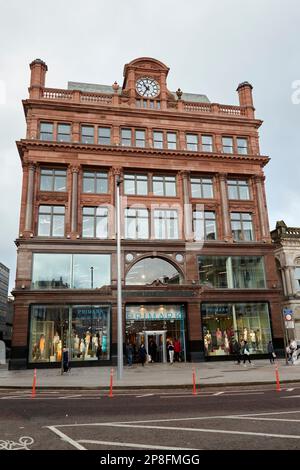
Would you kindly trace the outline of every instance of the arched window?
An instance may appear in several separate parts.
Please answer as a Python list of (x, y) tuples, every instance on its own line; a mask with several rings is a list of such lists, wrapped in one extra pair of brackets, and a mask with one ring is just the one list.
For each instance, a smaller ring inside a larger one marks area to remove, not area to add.
[(141, 260), (134, 264), (127, 274), (126, 279), (126, 285), (145, 285), (176, 284), (182, 284), (182, 276), (178, 270), (169, 262), (157, 257), (152, 258), (146, 258)]

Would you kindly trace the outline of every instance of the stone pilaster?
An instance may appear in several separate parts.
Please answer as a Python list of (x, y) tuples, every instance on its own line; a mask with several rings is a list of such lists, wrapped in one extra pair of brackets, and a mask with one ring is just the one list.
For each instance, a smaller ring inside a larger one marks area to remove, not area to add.
[(227, 188), (227, 174), (223, 173), (220, 173), (219, 176), (220, 185), (221, 207), (223, 223), (223, 237), (225, 241), (232, 241), (232, 234), (230, 218), (229, 209), (228, 197)]
[(35, 175), (36, 165), (33, 163), (29, 163), (28, 166), (28, 180), (27, 189), (26, 208), (25, 227), (25, 231), (32, 231), (33, 211), (33, 205), (34, 187)]

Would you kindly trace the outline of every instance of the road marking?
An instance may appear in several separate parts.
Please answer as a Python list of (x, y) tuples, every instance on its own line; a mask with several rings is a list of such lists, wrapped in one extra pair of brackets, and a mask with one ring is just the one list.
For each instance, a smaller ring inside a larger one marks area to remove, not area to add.
[(225, 393), (226, 392), (219, 391), (221, 392), (214, 393), (214, 396), (219, 396)]
[(107, 445), (125, 447), (131, 447), (144, 449), (148, 449), (169, 450), (196, 450), (191, 448), (175, 447), (168, 447), (155, 445), (143, 444), (126, 443), (120, 442), (107, 441), (87, 440), (79, 440), (76, 442), (86, 444), (92, 444)]
[(74, 447), (79, 450), (87, 450), (87, 449), (77, 442), (59, 430), (54, 426), (46, 426), (46, 428), (47, 428), (59, 436), (63, 441), (67, 442)]
[(225, 419), (229, 419), (248, 420), (253, 420), (258, 421), (256, 420), (263, 421), (269, 421), (288, 422), (300, 422), (300, 420), (294, 419), (276, 418), (268, 418), (258, 417), (252, 416), (254, 417), (248, 416), (237, 416), (233, 417), (225, 417)]
[(56, 397), (59, 399), (65, 399), (78, 398), (83, 396), (81, 395), (69, 395), (71, 396), (66, 396)]
[(136, 396), (136, 398), (140, 398), (145, 397), (154, 396), (154, 394), (152, 393), (149, 394), (139, 395)]
[(168, 426), (149, 426), (137, 425), (115, 424), (111, 424), (110, 427), (116, 427), (149, 429), (168, 430), (172, 430), (190, 432), (197, 432), (216, 433), (227, 434), (244, 435), (264, 437), (280, 438), (285, 439), (300, 439), (300, 435), (270, 434), (272, 433), (260, 433), (245, 431), (233, 431), (217, 429), (197, 428), (188, 428), (184, 427), (184, 428)]
[(295, 395), (293, 396), (287, 396), (281, 397), (279, 398), (284, 398), (286, 399), (289, 398), (287, 399), (292, 398), (300, 398), (300, 395)]
[[(199, 394), (195, 395), (198, 397), (202, 397), (219, 396), (222, 394), (223, 395), (226, 397), (231, 396), (243, 396), (260, 395), (265, 393), (263, 392), (250, 392), (232, 393), (222, 392), (218, 392), (218, 393), (211, 395)], [(160, 396), (160, 398), (174, 398), (172, 397), (179, 398), (189, 398), (194, 397), (196, 396), (191, 393), (188, 395), (168, 395)]]
[(291, 392), (295, 390), (294, 388), (290, 388), (286, 389), (287, 392)]

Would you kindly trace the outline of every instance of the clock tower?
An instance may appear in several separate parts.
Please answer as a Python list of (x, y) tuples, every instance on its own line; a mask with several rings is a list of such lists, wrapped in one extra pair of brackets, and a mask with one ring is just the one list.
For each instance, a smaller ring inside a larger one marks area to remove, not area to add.
[(123, 74), (124, 78), (122, 90), (123, 95), (128, 96), (130, 105), (134, 107), (136, 106), (136, 100), (141, 100), (145, 101), (144, 107), (149, 107), (146, 102), (153, 101), (160, 101), (160, 109), (166, 109), (169, 96), (172, 94), (168, 91), (166, 81), (169, 70), (169, 68), (161, 62), (152, 58), (145, 57), (136, 59), (125, 65)]

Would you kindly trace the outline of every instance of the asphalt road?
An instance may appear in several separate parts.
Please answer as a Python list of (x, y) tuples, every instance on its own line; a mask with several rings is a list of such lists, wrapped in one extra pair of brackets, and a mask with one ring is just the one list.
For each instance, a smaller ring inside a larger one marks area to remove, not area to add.
[(51, 450), (60, 450), (89, 449), (93, 450), (182, 449), (204, 450), (225, 449), (275, 449), (279, 450), (300, 449), (300, 388), (298, 384), (286, 386), (278, 393), (272, 386), (241, 387), (198, 390), (195, 397), (190, 390), (159, 390), (117, 391), (111, 399), (105, 391), (58, 391), (38, 390), (35, 398), (31, 398), (30, 392), (25, 390), (0, 390), (0, 449), (14, 449), (21, 448)]

